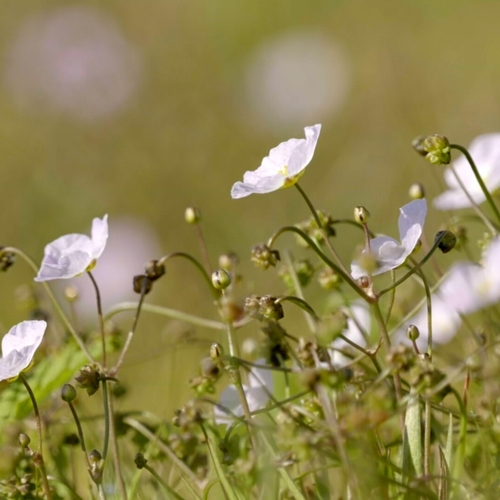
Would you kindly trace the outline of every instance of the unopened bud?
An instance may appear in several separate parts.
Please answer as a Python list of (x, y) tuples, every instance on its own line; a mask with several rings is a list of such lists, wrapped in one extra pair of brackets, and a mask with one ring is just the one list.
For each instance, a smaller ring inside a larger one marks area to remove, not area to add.
[(69, 403), (75, 400), (77, 396), (77, 393), (75, 388), (70, 384), (64, 384), (61, 391), (61, 399), (66, 402)]
[(327, 290), (338, 289), (342, 282), (340, 275), (336, 271), (326, 266), (323, 270), (321, 270), (318, 276), (318, 280), (319, 284), (323, 289)]
[(219, 256), (219, 260), (218, 263), (220, 268), (225, 270), (226, 271), (231, 272), (238, 263), (238, 257), (236, 253), (232, 252), (228, 252)]
[(439, 232), (436, 234), (435, 241), (440, 240), (438, 247), (443, 253), (447, 253), (455, 247), (457, 240), (456, 236), (450, 231), (445, 230)]
[(151, 291), (152, 287), (152, 280), (148, 276), (144, 275), (136, 275), (133, 279), (133, 289), (135, 293), (147, 295)]
[(419, 338), (420, 334), (419, 329), (414, 325), (409, 325), (406, 332), (408, 339), (412, 341), (416, 341)]
[(427, 137), (424, 142), (424, 147), (427, 152), (426, 158), (430, 163), (438, 165), (443, 164), (449, 164), (451, 160), (451, 155), (449, 142), (447, 138), (437, 134)]
[(419, 183), (415, 183), (410, 186), (409, 193), (409, 195), (412, 200), (422, 199), (425, 198), (425, 190), (423, 185)]
[(219, 269), (212, 273), (212, 283), (214, 287), (219, 290), (223, 290), (227, 288), (231, 283), (231, 277), (229, 273), (223, 269)]
[(260, 298), (259, 303), (259, 312), (265, 319), (278, 321), (284, 317), (284, 312), (281, 303), (277, 303), (275, 297), (267, 295)]
[(155, 281), (161, 277), (165, 274), (165, 267), (163, 264), (159, 264), (157, 260), (151, 260), (146, 264), (145, 269), (145, 274), (151, 281)]
[(89, 459), (92, 464), (96, 464), (100, 462), (102, 460), (102, 456), (100, 452), (98, 450), (94, 449), (89, 454)]
[(370, 285), (370, 280), (368, 276), (362, 276), (356, 280), (356, 282), (360, 288), (365, 289), (369, 287)]
[(213, 359), (208, 357), (202, 359), (200, 363), (201, 365), (201, 372), (204, 377), (211, 379), (215, 379), (219, 376), (220, 370), (219, 366), (215, 363)]
[(222, 345), (217, 342), (213, 342), (210, 348), (210, 357), (214, 360), (220, 360), (220, 358), (224, 355), (224, 351)]
[(11, 252), (7, 252), (3, 251), (3, 247), (0, 246), (0, 269), (1, 271), (5, 271), (14, 264), (16, 256), (15, 254)]
[(31, 441), (30, 437), (26, 434), (24, 433), (20, 433), (18, 439), (20, 445), (24, 448), (28, 447)]
[(41, 453), (37, 452), (33, 452), (32, 456), (31, 456), (33, 463), (37, 468), (41, 468), (43, 465), (43, 457)]
[(201, 220), (201, 212), (199, 208), (195, 207), (187, 207), (185, 211), (185, 219), (188, 224), (198, 224)]
[(71, 285), (68, 285), (64, 290), (64, 296), (66, 300), (70, 303), (73, 303), (77, 301), (79, 297), (78, 290), (75, 286)]
[(365, 207), (361, 206), (357, 206), (354, 210), (354, 217), (356, 221), (357, 222), (361, 224), (366, 224), (370, 216), (369, 212)]
[(138, 469), (142, 469), (147, 464), (147, 460), (142, 453), (138, 453), (135, 455), (134, 462)]
[(101, 378), (101, 374), (98, 369), (95, 365), (87, 365), (79, 371), (79, 375), (75, 379), (80, 387), (85, 389), (89, 396), (94, 394), (99, 388)]
[(424, 146), (424, 144), (426, 137), (424, 136), (419, 136), (412, 140), (412, 146), (417, 153), (424, 157), (428, 154)]

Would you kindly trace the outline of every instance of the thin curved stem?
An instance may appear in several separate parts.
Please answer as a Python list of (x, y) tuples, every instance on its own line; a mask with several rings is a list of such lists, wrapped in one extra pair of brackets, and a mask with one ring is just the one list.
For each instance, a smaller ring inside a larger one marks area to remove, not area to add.
[(51, 500), (52, 496), (48, 480), (45, 466), (45, 462), (43, 456), (43, 444), (42, 427), (41, 418), (35, 396), (24, 375), (20, 372), (19, 378), (24, 385), (28, 393), (32, 403), (36, 419), (37, 430), (38, 436), (38, 453), (40, 457), (40, 469), (43, 489), (47, 500)]
[[(64, 325), (92, 364), (98, 364), (80, 337), (71, 324), (55, 297), (49, 285), (45, 281), (40, 283), (44, 288), (55, 309)], [(21, 256), (30, 267), (38, 274), (38, 267), (30, 257), (22, 251), (14, 247), (4, 247), (1, 252), (11, 252)]]
[(349, 273), (340, 258), (329, 238), (324, 225), (322, 223), (316, 209), (305, 192), (298, 183), (295, 183), (295, 186), (305, 201), (309, 208), (317, 224), (323, 235), (326, 244), (332, 253), (339, 266), (347, 273)]
[(271, 248), (278, 237), (286, 232), (292, 232), (297, 234), (303, 238), (309, 246), (328, 266), (339, 274), (349, 286), (355, 290), (357, 294), (369, 303), (376, 301), (376, 298), (368, 295), (360, 288), (350, 275), (327, 257), (323, 253), (306, 233), (300, 229), (294, 226), (285, 226), (281, 228), (270, 237), (268, 241), (267, 246)]
[(295, 304), (305, 311), (315, 320), (319, 320), (319, 318), (311, 306), (302, 298), (294, 296), (283, 296), (276, 299), (275, 304), (281, 303), (287, 301), (291, 302)]
[(102, 365), (104, 369), (106, 369), (107, 361), (106, 349), (105, 334), (105, 330), (103, 314), (102, 309), (102, 302), (99, 288), (97, 283), (94, 277), (89, 270), (87, 273), (91, 281), (95, 291), (96, 296), (98, 316), (99, 322), (99, 327), (101, 336), (103, 360)]
[(496, 216), (498, 221), (500, 222), (500, 212), (495, 204), (491, 195), (479, 173), (479, 172), (475, 163), (467, 149), (457, 144), (450, 144), (450, 149), (455, 149), (462, 152), (468, 161), (479, 184), (489, 204)]
[(184, 252), (173, 252), (162, 257), (158, 261), (158, 265), (162, 265), (168, 260), (175, 257), (181, 257), (186, 259), (190, 261), (199, 270), (207, 284), (215, 299), (219, 299), (220, 295), (217, 289), (215, 289), (212, 283), (211, 278), (201, 263), (196, 259), (189, 254)]
[(75, 422), (80, 442), (81, 448), (84, 453), (87, 464), (87, 467), (90, 473), (91, 466), (90, 462), (85, 443), (83, 431), (78, 415), (71, 401), (68, 401), (68, 406), (69, 406)]

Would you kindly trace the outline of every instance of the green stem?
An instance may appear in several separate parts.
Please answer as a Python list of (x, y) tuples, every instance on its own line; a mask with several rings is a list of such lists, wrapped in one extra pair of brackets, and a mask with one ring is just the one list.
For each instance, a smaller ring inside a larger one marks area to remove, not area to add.
[(278, 237), (286, 232), (292, 232), (297, 234), (303, 238), (309, 246), (320, 258), (324, 262), (332, 269), (339, 274), (348, 285), (356, 291), (356, 293), (369, 303), (372, 303), (377, 299), (365, 293), (357, 284), (350, 275), (327, 257), (322, 252), (308, 235), (303, 231), (297, 227), (293, 226), (284, 226), (274, 233), (268, 241), (267, 246), (271, 248)]
[(450, 144), (450, 149), (455, 149), (463, 153), (468, 161), (479, 184), (489, 204), (496, 216), (498, 221), (500, 222), (500, 212), (495, 204), (491, 195), (479, 173), (474, 161), (466, 148), (456, 144)]
[(332, 253), (339, 266), (348, 274), (348, 272), (335, 249), (332, 244), (326, 231), (325, 227), (322, 223), (316, 209), (305, 192), (298, 183), (295, 183), (295, 186), (305, 201), (309, 208), (317, 224), (323, 235), (326, 244)]
[(149, 472), (150, 472), (160, 485), (164, 488), (167, 493), (169, 497), (173, 497), (177, 500), (185, 500), (181, 496), (170, 487), (156, 472), (156, 471), (146, 464), (143, 468)]
[(82, 451), (84, 452), (85, 458), (87, 463), (87, 467), (90, 473), (91, 466), (85, 443), (83, 431), (79, 418), (73, 405), (71, 401), (68, 401), (68, 405), (70, 409), (74, 419), (76, 425)]
[(278, 298), (275, 302), (275, 304), (281, 303), (287, 301), (291, 302), (295, 304), (305, 311), (315, 320), (319, 320), (319, 318), (316, 314), (312, 307), (303, 299), (299, 297), (291, 296), (284, 296)]
[(131, 330), (129, 332), (125, 343), (121, 353), (117, 362), (115, 366), (111, 372), (111, 375), (115, 376), (120, 368), (125, 358), (125, 356), (128, 350), (135, 332), (137, 326), (140, 313), (144, 302), (147, 279), (142, 280), (140, 300), (138, 302), (132, 326)]
[(99, 327), (101, 336), (103, 360), (102, 365), (104, 369), (106, 369), (107, 361), (106, 351), (105, 334), (105, 330), (103, 314), (102, 309), (102, 302), (100, 293), (99, 288), (96, 281), (94, 277), (89, 270), (87, 273), (91, 281), (95, 291), (96, 296), (98, 316), (99, 322)]
[[(72, 326), (64, 312), (60, 306), (48, 284), (45, 281), (40, 283), (44, 288), (56, 311), (60, 317), (64, 325), (92, 364), (97, 364), (97, 363), (84, 343)], [(38, 273), (38, 268), (32, 259), (22, 251), (14, 247), (4, 247), (1, 252), (11, 252), (21, 256), (29, 266), (33, 269), (36, 274)]]
[(35, 396), (24, 375), (20, 372), (19, 377), (24, 385), (28, 393), (32, 403), (36, 419), (37, 430), (38, 436), (38, 453), (40, 457), (40, 469), (42, 482), (42, 486), (47, 500), (51, 500), (52, 496), (48, 480), (45, 466), (45, 462), (43, 456), (43, 450), (42, 427), (41, 418)]
[(158, 265), (162, 265), (168, 260), (175, 257), (181, 257), (186, 259), (190, 261), (199, 270), (202, 275), (215, 299), (219, 299), (220, 295), (218, 291), (214, 287), (212, 283), (211, 278), (203, 266), (200, 262), (189, 254), (184, 252), (174, 252), (161, 257), (158, 262)]
[[(386, 315), (385, 321), (386, 325), (389, 322), (391, 314), (395, 299), (396, 290), (395, 286), (391, 291), (391, 294), (389, 300), (389, 304)], [(390, 271), (391, 277), (391, 281), (393, 285), (395, 282), (395, 272), (396, 271), (392, 270)]]
[(110, 424), (110, 419), (108, 399), (109, 398), (107, 381), (104, 378), (102, 381), (103, 399), (104, 421), (105, 423), (103, 448), (102, 459), (105, 460), (107, 456), (108, 448), (109, 444)]

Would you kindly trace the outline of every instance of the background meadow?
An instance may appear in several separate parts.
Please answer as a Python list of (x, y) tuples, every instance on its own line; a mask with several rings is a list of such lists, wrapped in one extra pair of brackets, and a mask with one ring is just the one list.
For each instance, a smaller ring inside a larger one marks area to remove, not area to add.
[[(193, 228), (184, 223), (184, 209), (191, 204), (202, 208), (204, 231), (214, 266), (219, 254), (231, 250), (239, 254), (245, 280), (240, 287), (241, 297), (251, 293), (282, 293), (283, 285), (274, 277), (253, 269), (248, 258), (251, 245), (267, 239), (276, 228), (309, 217), (307, 208), (292, 189), (238, 201), (230, 199), (230, 187), (247, 170), (254, 170), (271, 147), (291, 137), (302, 137), (304, 125), (324, 124), (316, 155), (301, 184), (316, 204), (339, 218), (351, 217), (354, 205), (365, 205), (372, 213), (371, 229), (397, 236), (397, 209), (408, 201), (408, 187), (417, 180), (427, 187), (429, 201), (442, 190), (441, 167), (430, 166), (410, 149), (415, 135), (441, 133), (466, 146), (478, 134), (500, 130), (500, 39), (498, 35), (499, 3), (488, 1), (285, 1), (241, 0), (237, 2), (190, 0), (26, 1), (1, 3), (0, 10), (0, 207), (0, 244), (20, 247), (39, 263), (44, 245), (60, 235), (73, 232), (88, 233), (92, 218), (109, 213), (111, 240), (96, 270), (106, 307), (115, 302), (133, 299), (131, 277), (141, 271), (145, 261), (177, 250), (199, 252)], [(118, 409), (141, 408), (168, 417), (191, 396), (187, 383), (213, 340), (224, 341), (211, 332), (144, 314), (120, 378), (132, 390)], [(217, 317), (209, 295), (193, 270), (183, 262), (169, 263), (166, 276), (146, 299), (151, 302), (213, 318)], [(0, 279), (0, 324), (3, 332), (27, 316), (21, 299), (34, 275), (21, 261)], [(354, 230), (342, 229), (335, 245), (348, 263), (362, 240)], [(95, 326), (94, 298), (84, 289), (78, 305), (80, 325)], [(426, 231), (430, 240), (447, 216), (431, 209)], [(258, 327), (252, 324), (239, 333), (254, 336)], [(283, 325), (302, 317), (291, 313)], [(75, 285), (87, 286), (84, 276)], [(314, 303), (314, 287), (308, 292)]]

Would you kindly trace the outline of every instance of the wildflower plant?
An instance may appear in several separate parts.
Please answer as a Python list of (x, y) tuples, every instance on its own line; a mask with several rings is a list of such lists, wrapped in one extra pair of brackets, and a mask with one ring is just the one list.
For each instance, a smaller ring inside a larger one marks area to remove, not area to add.
[[(40, 267), (18, 247), (0, 247), (0, 270), (12, 273), (24, 261), (34, 272), (34, 283), (22, 293), (30, 319), (12, 328), (2, 339), (0, 421), (4, 450), (18, 449), (17, 455), (8, 455), (5, 478), (0, 480), (0, 498), (85, 498), (116, 499), (142, 498), (209, 499), (424, 498), (435, 499), (498, 498), (500, 441), (498, 429), (499, 381), (500, 213), (495, 201), (498, 133), (479, 137), (468, 150), (440, 135), (417, 138), (412, 146), (435, 168), (442, 168), (449, 188), (430, 208), (469, 209), (474, 213), (453, 215), (445, 227), (426, 220), (428, 208), (423, 185), (410, 186), (410, 200), (400, 208), (399, 239), (380, 235), (382, 217), (362, 206), (353, 207), (353, 219), (339, 218), (334, 206), (318, 209), (299, 182), (313, 158), (322, 126), (305, 127), (305, 138), (286, 141), (270, 151), (259, 168), (232, 186), (231, 195), (235, 199), (294, 186), (304, 204), (304, 217), (267, 235), (260, 234), (248, 257), (258, 272), (277, 273), (282, 281), (281, 289), (250, 289), (240, 271), (238, 256), (232, 252), (220, 255), (215, 268), (202, 231), (202, 210), (188, 207), (184, 221), (195, 230), (202, 257), (175, 250), (162, 256), (152, 255), (143, 272), (129, 278), (138, 301), (118, 304), (103, 312), (99, 283), (91, 272), (105, 248), (108, 232), (107, 216), (93, 220), (91, 235), (69, 234), (47, 244)], [(119, 382), (130, 349), (144, 334), (140, 320), (143, 310), (211, 331), (212, 341), (186, 385), (191, 395), (173, 415), (141, 411), (118, 412), (114, 402), (128, 395)], [(152, 305), (150, 292), (180, 258), (192, 265), (215, 307), (212, 318), (202, 317), (195, 311), (176, 311), (160, 300)], [(60, 294), (51, 289), (49, 281), (80, 276), (91, 280), (96, 296), (95, 327), (83, 332), (71, 307), (79, 294), (72, 289)], [(349, 259), (336, 251), (346, 223), (355, 228)], [(467, 224), (480, 222), (486, 231), (478, 249), (468, 235)], [(133, 311), (129, 327), (121, 332), (111, 320), (126, 311)], [(77, 398), (92, 397), (102, 411), (89, 415)], [(36, 447), (31, 443), (29, 419), (33, 408), (38, 436)], [(10, 441), (9, 424), (15, 423), (17, 444)], [(36, 354), (47, 328), (51, 333), (43, 342), (43, 356)], [(283, 245), (287, 234), (295, 236), (292, 248)]]

